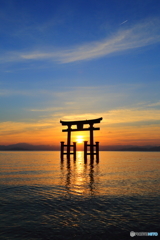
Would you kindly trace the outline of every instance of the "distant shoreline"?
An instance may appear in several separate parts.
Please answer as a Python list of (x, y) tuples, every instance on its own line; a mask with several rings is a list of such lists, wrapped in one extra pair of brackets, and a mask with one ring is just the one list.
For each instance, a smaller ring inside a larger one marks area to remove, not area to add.
[[(60, 147), (59, 146), (47, 145), (35, 145), (24, 143), (16, 143), (18, 144), (6, 145), (0, 145), (0, 151), (60, 151)], [(126, 152), (124, 151), (131, 152), (160, 152), (160, 146), (124, 146), (126, 145), (122, 146), (118, 145), (120, 146), (100, 146), (100, 151), (121, 151)], [(77, 151), (81, 151), (84, 149), (77, 149)]]
[[(100, 152), (160, 152), (160, 150), (100, 150)], [(60, 152), (60, 150), (0, 150), (0, 152), (53, 152), (51, 151), (55, 152), (58, 151)], [(79, 151), (84, 151), (82, 150), (76, 150)]]

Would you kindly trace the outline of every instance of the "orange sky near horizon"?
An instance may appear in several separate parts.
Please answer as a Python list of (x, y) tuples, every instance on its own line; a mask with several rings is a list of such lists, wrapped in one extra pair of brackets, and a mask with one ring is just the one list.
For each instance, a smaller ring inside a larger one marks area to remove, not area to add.
[[(66, 142), (67, 138), (67, 133), (61, 130), (66, 128), (66, 126), (62, 126), (59, 122), (46, 124), (47, 123), (18, 123), (9, 122), (2, 124), (0, 129), (1, 131), (0, 145), (6, 145), (20, 143), (27, 143), (35, 145), (43, 144), (46, 145), (52, 145), (59, 146), (61, 141)], [(100, 146), (117, 145), (137, 145), (141, 146), (146, 145), (160, 145), (160, 128), (155, 124), (151, 124), (150, 126), (146, 125), (141, 125), (133, 126), (133, 124), (130, 126), (126, 124), (125, 125), (118, 123), (113, 124), (109, 123), (105, 119), (101, 121), (103, 122), (93, 125), (96, 127), (100, 127), (100, 131), (94, 131), (94, 141), (100, 141)], [(74, 141), (78, 142), (80, 137), (82, 141), (89, 141), (89, 131), (78, 131), (76, 132), (72, 132), (71, 137), (71, 141), (74, 142)], [(78, 143), (79, 147), (83, 143)]]

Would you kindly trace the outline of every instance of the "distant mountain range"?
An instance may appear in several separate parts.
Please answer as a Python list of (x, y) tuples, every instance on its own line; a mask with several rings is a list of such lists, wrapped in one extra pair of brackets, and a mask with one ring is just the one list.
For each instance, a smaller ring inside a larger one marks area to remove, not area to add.
[(141, 146), (125, 145), (118, 145), (116, 146), (103, 146), (101, 147), (101, 151), (160, 151), (160, 146), (148, 146), (150, 145), (145, 146)]
[[(0, 145), (0, 151), (58, 151), (60, 150), (60, 146), (48, 145), (35, 145), (24, 143), (16, 143), (18, 144), (6, 145), (8, 146), (2, 145)], [(103, 151), (160, 151), (160, 146), (137, 146), (127, 145), (121, 146), (123, 145), (119, 145), (115, 146), (100, 146), (100, 150)]]
[(8, 146), (2, 145), (0, 145), (0, 151), (56, 151), (60, 149), (59, 147), (51, 145), (35, 145), (24, 143), (16, 143), (18, 144), (6, 145)]

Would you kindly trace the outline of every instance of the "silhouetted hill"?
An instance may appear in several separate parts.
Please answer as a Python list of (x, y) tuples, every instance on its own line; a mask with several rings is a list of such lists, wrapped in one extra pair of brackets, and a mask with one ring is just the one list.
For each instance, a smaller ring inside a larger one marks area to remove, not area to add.
[(104, 151), (149, 151), (147, 152), (154, 151), (160, 151), (160, 146), (132, 146), (128, 145), (124, 146), (119, 145), (117, 146), (103, 146), (101, 150)]
[(156, 146), (154, 147), (138, 147), (124, 148), (119, 151), (160, 151), (160, 146)]
[(9, 146), (0, 145), (0, 151), (52, 151), (59, 150), (59, 147), (52, 145), (35, 145), (24, 143), (16, 143), (18, 144), (7, 145)]

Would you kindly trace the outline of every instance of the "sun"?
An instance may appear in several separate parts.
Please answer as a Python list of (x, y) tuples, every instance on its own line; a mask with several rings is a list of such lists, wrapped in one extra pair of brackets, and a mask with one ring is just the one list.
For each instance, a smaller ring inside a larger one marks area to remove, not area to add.
[(78, 143), (83, 143), (84, 139), (83, 140), (83, 136), (79, 136), (81, 135), (77, 136), (76, 141)]

